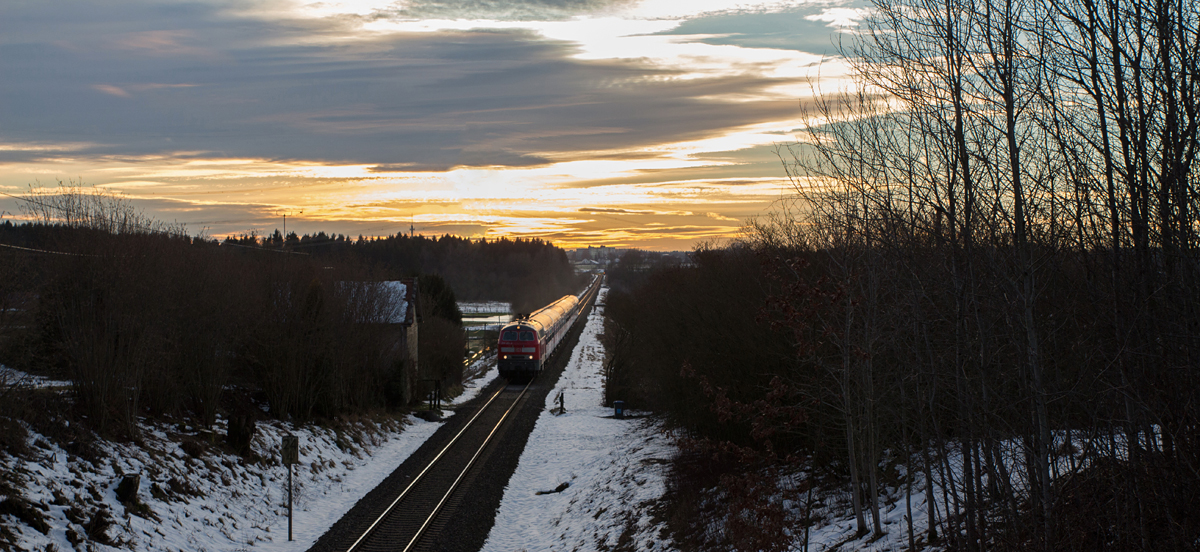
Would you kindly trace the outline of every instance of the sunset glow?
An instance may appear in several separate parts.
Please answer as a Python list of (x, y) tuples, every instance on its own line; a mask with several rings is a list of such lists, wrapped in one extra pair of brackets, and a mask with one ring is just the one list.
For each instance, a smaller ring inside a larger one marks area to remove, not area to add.
[(73, 9), (29, 3), (0, 7), (0, 72), (0, 193), (0, 214), (7, 220), (24, 218), (17, 194), (71, 180), (120, 191), (156, 218), (214, 236), (271, 233), (287, 215), (288, 231), (374, 236), (408, 232), (486, 237), (540, 237), (567, 247), (598, 245), (688, 250), (697, 242), (734, 238), (748, 219), (769, 213), (789, 189), (775, 146), (795, 142), (813, 91), (845, 74), (834, 45), (837, 33), (850, 31), (866, 13), (854, 2), (611, 1), (496, 2), (240, 0), (179, 6), (166, 2), (71, 2)]

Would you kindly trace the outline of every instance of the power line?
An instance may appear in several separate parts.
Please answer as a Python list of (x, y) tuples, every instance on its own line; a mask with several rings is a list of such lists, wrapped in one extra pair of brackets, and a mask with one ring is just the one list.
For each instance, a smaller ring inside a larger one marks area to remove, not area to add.
[(278, 253), (300, 255), (309, 256), (308, 253), (299, 252), (268, 248), (257, 246), (249, 246), (227, 242), (220, 243), (220, 247), (229, 246), (257, 250), (274, 252)]
[(23, 251), (39, 253), (61, 255), (68, 256), (91, 257), (104, 257), (101, 255), (78, 253), (74, 253), (58, 251), (54, 251), (32, 248), (18, 246), (0, 243), (0, 247), (3, 247)]
[[(89, 257), (101, 258), (106, 256), (102, 255), (56, 251), (18, 246), (8, 244), (0, 243), (1, 247), (27, 252), (68, 256)], [(220, 243), (219, 246), (230, 246), (278, 253), (309, 256), (310, 254), (301, 252), (289, 251), (262, 247), (248, 246), (231, 243)]]
[(27, 197), (14, 195), (9, 193), (0, 191), (0, 195), (7, 196), (18, 200), (36, 204), (49, 209), (54, 207), (47, 204)]

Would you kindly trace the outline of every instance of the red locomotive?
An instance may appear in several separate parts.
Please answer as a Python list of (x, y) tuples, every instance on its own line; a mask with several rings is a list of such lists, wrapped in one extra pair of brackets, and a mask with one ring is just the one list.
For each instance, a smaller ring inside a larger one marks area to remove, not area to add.
[(501, 328), (498, 352), (499, 358), (498, 363), (500, 375), (511, 380), (533, 376), (540, 372), (544, 360), (549, 358), (570, 327), (577, 314), (578, 299), (574, 296), (568, 295), (524, 318), (519, 319)]
[(599, 276), (583, 295), (583, 301), (572, 295), (565, 296), (528, 316), (519, 318), (501, 328), (498, 346), (498, 367), (500, 376), (510, 380), (531, 378), (542, 371), (543, 363), (554, 353), (573, 325), (583, 307), (594, 295), (599, 286)]

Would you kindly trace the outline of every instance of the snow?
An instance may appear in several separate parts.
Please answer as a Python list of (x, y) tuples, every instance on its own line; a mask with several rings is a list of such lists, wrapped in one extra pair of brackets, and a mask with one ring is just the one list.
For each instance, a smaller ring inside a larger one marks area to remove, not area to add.
[(392, 323), (405, 323), (407, 320), (407, 310), (409, 306), (407, 299), (407, 287), (403, 282), (397, 281), (385, 281), (380, 283), (383, 288), (389, 292), (392, 300), (389, 314), (385, 316), (386, 321)]
[[(878, 538), (872, 534), (856, 537), (856, 522), (851, 511), (849, 491), (825, 489), (817, 492), (818, 500), (823, 501), (823, 505), (814, 507), (813, 517), (820, 520), (810, 530), (808, 551), (821, 552), (837, 549), (851, 551), (899, 551), (908, 549), (908, 534), (904, 488), (887, 488), (880, 500), (880, 516), (884, 534)], [(928, 517), (923, 482), (914, 480), (911, 499), (914, 529), (918, 536), (917, 541), (920, 549), (928, 523)], [(795, 542), (799, 548), (803, 542), (802, 531)], [(866, 514), (868, 527), (871, 523), (869, 510)]]
[[(671, 548), (662, 524), (652, 520), (652, 504), (666, 492), (665, 463), (673, 452), (658, 423), (650, 418), (614, 419), (612, 410), (603, 406), (603, 346), (598, 339), (603, 326), (603, 308), (598, 306), (592, 312), (562, 376), (550, 394), (508, 486), (483, 551), (509, 552), (513, 551), (590, 550), (613, 548), (624, 537), (637, 550), (662, 550)], [(560, 392), (566, 412), (555, 415)], [(570, 485), (560, 492), (553, 492), (565, 483)]]
[(9, 386), (26, 387), (45, 389), (50, 388), (65, 388), (71, 386), (70, 382), (66, 381), (54, 380), (40, 376), (34, 375), (2, 365), (0, 365), (0, 390)]
[[(212, 449), (194, 457), (179, 446), (177, 428), (161, 424), (144, 424), (141, 444), (97, 442), (99, 457), (94, 463), (73, 455), (35, 434), (31, 437), (40, 449), (35, 460), (4, 459), (3, 468), (25, 476), (24, 495), (31, 503), (44, 505), (51, 530), (46, 536), (23, 524), (14, 525), (23, 547), (42, 549), (52, 543), (60, 550), (72, 550), (66, 531), (82, 529), (68, 518), (69, 504), (88, 504), (84, 509), (104, 507), (117, 518), (107, 536), (135, 550), (155, 551), (196, 550), (295, 550), (307, 548), (366, 493), (377, 485), (437, 429), (438, 424), (412, 419), (388, 431), (350, 434), (316, 426), (297, 427), (284, 422), (259, 423), (252, 447), (264, 461), (246, 463), (236, 456)], [(278, 462), (279, 443), (286, 433), (300, 436), (300, 463), (293, 468), (294, 542), (287, 542), (287, 469)], [(123, 474), (141, 474), (139, 497), (152, 513), (130, 514), (118, 500), (114, 491)], [(108, 546), (96, 545), (97, 550), (109, 550)]]
[(375, 321), (382, 323), (401, 324), (408, 322), (408, 314), (407, 285), (401, 281), (380, 281), (376, 282), (344, 281), (337, 284), (340, 291), (349, 294), (351, 301), (357, 303), (361, 301), (371, 302), (370, 296), (373, 291), (381, 294), (384, 301), (379, 306), (380, 310)]
[(484, 314), (507, 313), (511, 312), (511, 303), (494, 301), (483, 301), (479, 302), (459, 302), (458, 306), (461, 312), (465, 314)]
[[(0, 523), (13, 529), (22, 548), (41, 550), (52, 544), (59, 550), (74, 550), (66, 532), (85, 533), (81, 523), (69, 519), (70, 506), (80, 504), (87, 520), (100, 508), (108, 509), (116, 520), (106, 534), (122, 548), (143, 551), (291, 551), (307, 549), (363, 496), (386, 478), (436, 431), (441, 425), (410, 417), (384, 428), (351, 423), (336, 429), (274, 421), (258, 423), (252, 448), (263, 460), (255, 463), (210, 447), (195, 458), (183, 449), (180, 440), (203, 441), (206, 436), (192, 427), (143, 422), (141, 443), (98, 442), (95, 463), (71, 454), (32, 431), (28, 442), (36, 449), (29, 460), (0, 455), (0, 468), (21, 478), (24, 498), (42, 510), (51, 530), (47, 535), (8, 516), (0, 518)], [(293, 467), (293, 542), (287, 541), (287, 469), (279, 463), (279, 447), (284, 434), (298, 435), (300, 443), (300, 463)], [(132, 514), (118, 501), (115, 490), (123, 474), (141, 474), (138, 496), (151, 513)], [(468, 383), (456, 403), (468, 401), (496, 375), (494, 367), (481, 378)], [(44, 381), (4, 367), (0, 377), (53, 386), (61, 382)], [(93, 550), (118, 549), (93, 542)], [(226, 420), (220, 418), (217, 424), (221, 434)]]
[[(444, 401), (445, 406), (452, 407), (463, 404), (475, 398), (489, 384), (499, 375), (494, 351), (479, 358), (473, 365), (466, 370), (467, 374), (482, 372), (478, 377), (464, 384), (462, 393), (448, 401)], [(480, 368), (480, 365), (486, 366), (486, 369)]]

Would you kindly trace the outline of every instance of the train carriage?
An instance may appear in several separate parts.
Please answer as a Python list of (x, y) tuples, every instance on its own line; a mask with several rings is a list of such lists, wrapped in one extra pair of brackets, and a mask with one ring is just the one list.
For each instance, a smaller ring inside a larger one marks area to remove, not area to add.
[(530, 315), (513, 322), (501, 328), (498, 351), (498, 362), (500, 375), (509, 379), (534, 376), (541, 371), (543, 362), (551, 355), (565, 335), (577, 311), (578, 299), (574, 296), (568, 295)]
[(531, 378), (541, 372), (544, 362), (549, 359), (569, 332), (579, 313), (598, 288), (601, 280), (598, 276), (583, 295), (583, 301), (573, 295), (565, 296), (526, 317), (519, 318), (501, 328), (498, 345), (498, 369), (501, 376), (511, 380)]

